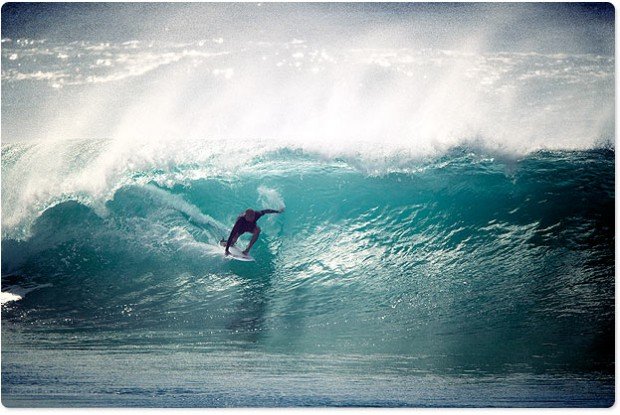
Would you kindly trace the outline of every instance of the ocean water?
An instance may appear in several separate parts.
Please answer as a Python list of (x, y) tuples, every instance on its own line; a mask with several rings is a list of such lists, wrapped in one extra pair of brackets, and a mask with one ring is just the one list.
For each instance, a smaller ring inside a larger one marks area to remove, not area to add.
[[(28, 238), (2, 240), (3, 294), (32, 289), (20, 300), (3, 305), (3, 404), (10, 406), (102, 405), (175, 406), (283, 405), (460, 406), (609, 406), (613, 401), (614, 333), (614, 151), (539, 152), (508, 164), (461, 149), (407, 171), (370, 175), (343, 161), (329, 161), (287, 150), (262, 156), (233, 177), (219, 176), (158, 181), (159, 171), (139, 172), (135, 184), (121, 185), (103, 207), (105, 215), (74, 198), (45, 209), (32, 225)], [(262, 235), (253, 250), (255, 264), (225, 260), (217, 244), (244, 206), (287, 208), (283, 214), (261, 218)], [(3, 162), (15, 154), (30, 154), (22, 145), (3, 146)], [(84, 154), (89, 142), (74, 143), (76, 154)], [(173, 165), (173, 176), (188, 176), (184, 168)]]
[[(2, 404), (9, 407), (223, 407), (238, 406), (527, 407), (608, 407), (614, 404), (615, 240), (614, 56), (593, 38), (600, 36), (613, 45), (613, 10), (610, 36), (590, 21), (609, 15), (604, 6), (467, 6), (463, 11), (467, 38), (426, 40), (408, 26), (412, 20), (437, 30), (455, 14), (454, 6), (402, 5), (263, 5), (260, 13), (248, 10), (256, 5), (49, 6), (42, 14), (19, 14), (33, 5), (5, 5), (2, 14)], [(282, 214), (261, 217), (262, 234), (252, 250), (256, 263), (225, 259), (217, 241), (226, 237), (238, 214), (247, 208), (286, 208)], [(559, 7), (532, 26), (557, 42), (555, 19), (574, 19), (569, 46), (559, 43), (510, 42), (497, 33), (507, 19), (525, 18), (537, 7)], [(286, 16), (299, 25), (247, 39), (225, 31), (233, 9), (237, 25), (248, 15), (264, 19)], [(309, 17), (328, 16), (326, 27), (344, 12), (352, 19), (345, 36), (317, 35)], [(111, 30), (105, 16), (143, 14), (144, 33)], [(64, 21), (66, 8), (76, 7), (69, 33), (37, 33), (31, 23)], [(485, 26), (486, 38), (466, 31), (490, 7), (498, 27)], [(187, 7), (214, 23), (212, 34), (188, 18)], [(583, 7), (593, 15), (585, 23), (572, 15)], [(369, 22), (383, 34), (364, 32)]]

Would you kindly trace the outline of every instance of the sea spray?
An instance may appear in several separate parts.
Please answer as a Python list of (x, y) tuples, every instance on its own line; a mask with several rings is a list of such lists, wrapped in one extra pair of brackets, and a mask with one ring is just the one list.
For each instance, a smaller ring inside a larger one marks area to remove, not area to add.
[(263, 209), (273, 209), (280, 210), (286, 208), (283, 198), (277, 190), (262, 185), (257, 188), (258, 195), (259, 193), (258, 201)]

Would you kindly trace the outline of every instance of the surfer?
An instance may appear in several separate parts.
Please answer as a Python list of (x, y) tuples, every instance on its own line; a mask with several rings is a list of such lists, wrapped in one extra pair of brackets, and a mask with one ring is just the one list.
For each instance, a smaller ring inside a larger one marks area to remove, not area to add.
[(277, 213), (281, 213), (285, 210), (283, 208), (279, 210), (267, 209), (259, 211), (256, 211), (252, 209), (248, 209), (238, 217), (232, 229), (225, 246), (225, 255), (230, 255), (229, 247), (235, 244), (239, 236), (247, 232), (252, 233), (253, 234), (252, 238), (247, 247), (242, 253), (247, 256), (253, 245), (257, 240), (261, 230), (256, 224), (257, 220), (265, 214)]

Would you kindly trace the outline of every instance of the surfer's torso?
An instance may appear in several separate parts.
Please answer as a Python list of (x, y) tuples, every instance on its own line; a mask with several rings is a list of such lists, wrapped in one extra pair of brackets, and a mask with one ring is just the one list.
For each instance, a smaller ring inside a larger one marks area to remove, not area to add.
[(233, 228), (240, 234), (247, 232), (253, 232), (256, 226), (257, 221), (264, 213), (257, 211), (255, 215), (254, 221), (248, 221), (243, 214), (238, 217), (236, 222)]

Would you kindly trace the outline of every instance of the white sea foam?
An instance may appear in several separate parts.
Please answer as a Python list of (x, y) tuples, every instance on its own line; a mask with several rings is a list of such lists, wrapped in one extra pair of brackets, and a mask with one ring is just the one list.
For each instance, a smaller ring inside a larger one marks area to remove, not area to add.
[(286, 207), (283, 199), (277, 189), (270, 188), (265, 186), (260, 186), (256, 189), (259, 195), (258, 201), (263, 209), (283, 209)]
[(29, 287), (11, 286), (4, 288), (4, 291), (0, 292), (0, 304), (3, 305), (14, 301), (18, 301), (22, 299), (29, 293), (35, 290), (52, 286), (52, 284), (42, 284)]
[(225, 226), (210, 216), (203, 213), (194, 205), (186, 201), (180, 196), (171, 193), (152, 185), (145, 185), (143, 188), (158, 198), (160, 202), (167, 206), (185, 214), (196, 223), (204, 225), (208, 225), (221, 232), (226, 233), (227, 229)]

